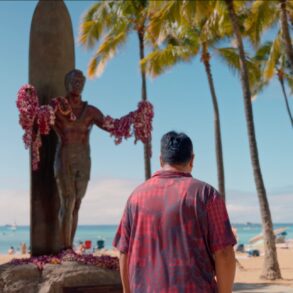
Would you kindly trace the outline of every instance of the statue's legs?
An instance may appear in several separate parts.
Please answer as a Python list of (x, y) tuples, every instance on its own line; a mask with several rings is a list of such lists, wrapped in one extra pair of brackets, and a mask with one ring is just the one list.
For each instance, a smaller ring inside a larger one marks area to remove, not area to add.
[(70, 177), (66, 177), (59, 173), (56, 177), (56, 181), (57, 183), (60, 201), (59, 222), (61, 230), (61, 235), (63, 246), (63, 248), (72, 248), (71, 235), (73, 219), (73, 212), (75, 205), (75, 197), (74, 182), (74, 178)]
[(88, 178), (81, 178), (81, 176), (80, 175), (76, 176), (78, 177), (76, 181), (76, 196), (75, 205), (73, 211), (73, 219), (71, 235), (71, 242), (73, 243), (74, 238), (77, 227), (78, 221), (78, 214), (80, 207), (82, 199), (84, 196), (85, 195), (88, 183)]
[(85, 145), (81, 145), (67, 145), (57, 149), (55, 160), (55, 174), (59, 195), (60, 201), (59, 222), (60, 224), (64, 248), (72, 248), (73, 244), (73, 241), (78, 221), (78, 213), (82, 199), (85, 194), (88, 182), (89, 181), (90, 169), (89, 146)]

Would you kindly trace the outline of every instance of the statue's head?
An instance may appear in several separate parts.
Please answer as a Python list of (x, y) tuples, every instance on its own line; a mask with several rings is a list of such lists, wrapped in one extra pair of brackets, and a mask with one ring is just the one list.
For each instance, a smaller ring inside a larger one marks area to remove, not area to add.
[(65, 75), (65, 87), (67, 92), (77, 95), (80, 95), (82, 92), (86, 79), (81, 70), (75, 69), (74, 69), (70, 71)]

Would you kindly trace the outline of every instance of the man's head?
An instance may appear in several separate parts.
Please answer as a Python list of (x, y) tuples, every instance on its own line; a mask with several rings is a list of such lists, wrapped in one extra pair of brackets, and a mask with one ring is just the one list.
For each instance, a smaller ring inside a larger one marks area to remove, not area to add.
[(164, 135), (161, 139), (161, 157), (160, 155), (161, 166), (164, 167), (167, 165), (179, 170), (184, 170), (190, 172), (192, 171), (194, 155), (193, 150), (193, 145), (191, 139), (184, 133), (178, 133), (174, 131), (170, 131)]
[(83, 89), (86, 79), (81, 70), (75, 69), (73, 70), (72, 70), (65, 75), (65, 85), (66, 91), (75, 95), (80, 95)]

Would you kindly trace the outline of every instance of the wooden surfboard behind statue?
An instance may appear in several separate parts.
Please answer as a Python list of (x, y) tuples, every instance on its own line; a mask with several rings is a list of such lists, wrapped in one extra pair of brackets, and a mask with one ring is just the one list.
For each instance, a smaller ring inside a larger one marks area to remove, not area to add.
[[(65, 74), (75, 68), (74, 47), (74, 41), (71, 20), (67, 9), (63, 1), (54, 1), (42, 0), (38, 2), (32, 19), (30, 35), (29, 62), (29, 83), (36, 87), (41, 104), (48, 104), (53, 97), (65, 95), (64, 78)], [(58, 252), (61, 248), (60, 233), (58, 226), (58, 221), (59, 199), (53, 171), (54, 158), (57, 140), (55, 133), (51, 131), (50, 135), (42, 138), (42, 146), (40, 152), (41, 159), (38, 171), (31, 171), (31, 209), (30, 213), (31, 217), (31, 251), (34, 256)]]

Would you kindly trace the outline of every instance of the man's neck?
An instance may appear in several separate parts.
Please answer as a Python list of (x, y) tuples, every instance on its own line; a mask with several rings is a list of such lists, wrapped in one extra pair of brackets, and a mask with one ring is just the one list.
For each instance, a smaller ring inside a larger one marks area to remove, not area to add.
[(165, 171), (171, 171), (178, 172), (191, 173), (190, 167), (189, 166), (181, 165), (173, 165), (165, 164), (162, 166), (162, 170)]

